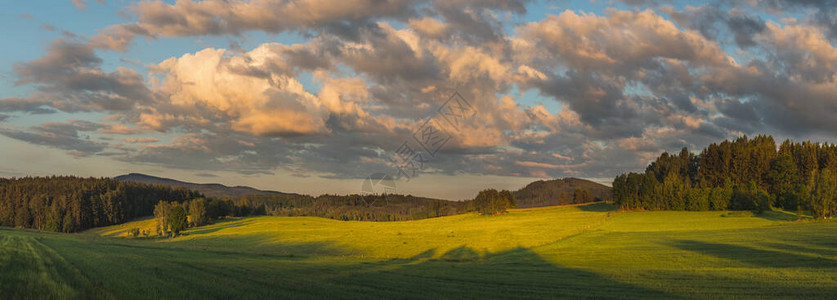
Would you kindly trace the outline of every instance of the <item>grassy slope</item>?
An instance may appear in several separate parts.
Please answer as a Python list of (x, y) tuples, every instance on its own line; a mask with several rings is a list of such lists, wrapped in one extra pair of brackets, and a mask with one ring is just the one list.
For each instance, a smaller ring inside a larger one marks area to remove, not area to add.
[(762, 298), (837, 297), (837, 223), (792, 223), (781, 212), (762, 217), (714, 212), (649, 212), (609, 213), (610, 206), (592, 206), (517, 210), (507, 215), (492, 217), (465, 215), (408, 222), (342, 222), (318, 218), (263, 217), (235, 219), (188, 231), (186, 235), (172, 240), (114, 239), (130, 227), (143, 227), (154, 224), (147, 220), (70, 235), (0, 229), (0, 295), (41, 296), (65, 295), (108, 298), (130, 294), (143, 298), (156, 297), (240, 296), (261, 297), (293, 296), (298, 298), (321, 297), (359, 298), (372, 295), (387, 297), (502, 297), (551, 298), (555, 296), (606, 298), (719, 298)]

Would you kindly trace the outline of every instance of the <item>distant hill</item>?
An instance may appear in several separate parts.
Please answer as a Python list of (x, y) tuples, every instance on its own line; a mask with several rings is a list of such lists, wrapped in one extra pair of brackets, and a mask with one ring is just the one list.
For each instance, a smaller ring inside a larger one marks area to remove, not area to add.
[(600, 200), (610, 200), (612, 195), (610, 187), (589, 180), (574, 178), (562, 178), (564, 179), (544, 180), (536, 181), (513, 193), (519, 208), (535, 207), (570, 204), (574, 204), (574, 193), (576, 189), (587, 190), (591, 197), (591, 201), (597, 198)]
[(181, 187), (197, 191), (207, 197), (228, 197), (233, 198), (248, 195), (273, 194), (284, 195), (295, 195), (291, 193), (285, 193), (274, 191), (261, 190), (245, 186), (235, 186), (231, 187), (216, 183), (210, 184), (204, 184), (185, 182), (167, 178), (158, 177), (137, 173), (132, 173), (115, 177), (117, 180), (141, 183), (174, 187)]

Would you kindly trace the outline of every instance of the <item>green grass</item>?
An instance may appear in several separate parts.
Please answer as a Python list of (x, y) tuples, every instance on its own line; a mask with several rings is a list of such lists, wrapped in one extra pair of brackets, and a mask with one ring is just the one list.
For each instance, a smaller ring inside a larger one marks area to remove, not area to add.
[(176, 239), (125, 239), (126, 230), (154, 225), (148, 219), (89, 231), (78, 234), (59, 234), (0, 228), (0, 294), (4, 298), (288, 298), (499, 298), (760, 298), (837, 298), (837, 222), (795, 222), (782, 211), (761, 215), (720, 212), (612, 212), (613, 207), (601, 204), (592, 206), (516, 210), (501, 216), (463, 215), (406, 222), (345, 222), (309, 217), (260, 217), (231, 219), (191, 230)]

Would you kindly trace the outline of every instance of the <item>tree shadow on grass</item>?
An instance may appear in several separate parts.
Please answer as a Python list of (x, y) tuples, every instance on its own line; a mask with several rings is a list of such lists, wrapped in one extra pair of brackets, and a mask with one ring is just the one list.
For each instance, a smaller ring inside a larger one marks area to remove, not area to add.
[(770, 268), (837, 268), (837, 261), (824, 257), (816, 253), (806, 252), (811, 255), (803, 255), (768, 249), (759, 249), (740, 245), (713, 243), (689, 240), (678, 240), (672, 242), (672, 246), (680, 249), (732, 260), (751, 265)]
[(475, 261), (481, 258), (480, 254), (474, 250), (466, 246), (462, 246), (451, 250), (445, 253), (437, 259), (445, 261), (456, 262)]
[(808, 255), (825, 256), (837, 256), (837, 248), (824, 248), (805, 246), (797, 244), (783, 243), (772, 242), (770, 243), (762, 243), (762, 245), (772, 248), (790, 252), (794, 252), (801, 253)]
[(579, 210), (589, 212), (607, 212), (614, 211), (618, 210), (618, 206), (617, 206), (613, 204), (605, 203), (601, 202), (603, 203), (598, 203), (586, 205), (582, 205), (578, 206)]
[[(795, 221), (799, 220), (799, 216), (795, 213), (787, 211), (779, 210), (773, 210), (769, 211), (765, 211), (761, 213), (756, 214), (753, 216), (773, 221)], [(807, 219), (811, 219), (811, 217), (803, 214), (802, 218), (803, 220)]]
[(526, 248), (520, 248), (480, 256), (476, 250), (463, 246), (449, 251), (441, 255), (439, 259), (426, 260), (420, 263), (392, 265), (379, 271), (336, 277), (329, 280), (328, 285), (344, 288), (358, 294), (374, 298), (419, 298), (472, 299), (541, 298), (550, 299), (561, 298), (584, 299), (590, 298), (601, 299), (647, 299), (662, 298), (669, 299), (678, 297), (655, 290), (615, 281), (590, 272), (562, 267), (549, 262), (536, 253)]
[(429, 249), (410, 258), (410, 260), (416, 260), (427, 259), (431, 258), (435, 255), (436, 251), (435, 247), (431, 249)]
[[(225, 229), (239, 227), (252, 224), (255, 221), (251, 220), (241, 220), (231, 219), (229, 220), (225, 220), (219, 221), (214, 224), (207, 225), (192, 229), (188, 231), (184, 232), (184, 234), (191, 235), (208, 234), (216, 232), (220, 230)], [(240, 221), (236, 223), (231, 223), (234, 221)]]

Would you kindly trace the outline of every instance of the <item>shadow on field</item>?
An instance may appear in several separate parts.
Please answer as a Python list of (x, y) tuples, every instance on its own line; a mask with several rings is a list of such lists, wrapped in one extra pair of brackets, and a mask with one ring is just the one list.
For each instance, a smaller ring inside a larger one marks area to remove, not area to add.
[[(175, 240), (169, 243), (169, 245), (178, 248), (207, 250), (208, 249), (231, 249), (230, 253), (246, 253), (267, 256), (292, 257), (323, 256), (341, 256), (359, 254), (356, 250), (340, 246), (333, 242), (299, 242), (285, 241), (275, 235), (267, 233), (254, 233), (244, 235), (216, 237), (212, 236), (185, 240)], [(226, 251), (221, 250), (220, 252), (225, 253)]]
[(796, 244), (784, 243), (777, 243), (763, 243), (762, 245), (772, 248), (790, 252), (803, 253), (807, 255), (830, 256), (837, 256), (837, 248), (830, 248), (826, 249), (822, 248), (806, 246)]
[(595, 203), (597, 204), (584, 205), (580, 205), (578, 206), (579, 210), (583, 211), (592, 212), (605, 212), (616, 211), (618, 208), (618, 206), (612, 204), (604, 203)]
[(216, 232), (223, 229), (239, 227), (243, 226), (248, 225), (254, 222), (253, 220), (247, 220), (241, 221), (237, 223), (231, 223), (234, 221), (240, 221), (237, 219), (227, 219), (223, 220), (216, 221), (216, 223), (200, 227), (199, 229), (188, 231), (187, 234), (207, 234)]
[(376, 298), (401, 298), (406, 297), (455, 299), (536, 298), (552, 299), (561, 298), (629, 299), (676, 298), (675, 296), (651, 289), (614, 281), (591, 272), (561, 267), (547, 261), (535, 252), (525, 248), (520, 248), (480, 256), (476, 250), (463, 246), (444, 253), (437, 259), (424, 260), (420, 262), (400, 260), (405, 263), (396, 263), (378, 264), (380, 270), (373, 272), (353, 273), (329, 279), (328, 284), (350, 289), (355, 294)]
[(449, 251), (439, 257), (440, 260), (456, 262), (475, 261), (481, 258), (479, 254), (474, 250), (470, 248), (465, 246), (460, 247), (456, 248)]
[(734, 260), (743, 263), (761, 267), (778, 268), (833, 268), (837, 267), (837, 261), (823, 257), (825, 253), (818, 251), (813, 251), (809, 248), (797, 247), (792, 250), (786, 245), (782, 248), (775, 247), (774, 249), (760, 249), (739, 245), (712, 243), (697, 241), (685, 240), (673, 241), (672, 246), (680, 249), (713, 256), (720, 258)]
[[(756, 214), (753, 216), (773, 221), (796, 221), (800, 218), (796, 214), (786, 211), (782, 211), (779, 210), (775, 211), (765, 211), (759, 214)], [(802, 219), (811, 219), (810, 216), (803, 216)]]

